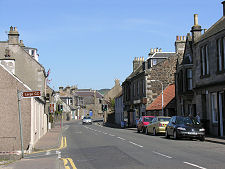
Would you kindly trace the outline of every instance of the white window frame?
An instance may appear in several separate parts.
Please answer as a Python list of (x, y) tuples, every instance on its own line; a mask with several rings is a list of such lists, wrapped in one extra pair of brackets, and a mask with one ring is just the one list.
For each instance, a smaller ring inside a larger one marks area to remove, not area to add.
[(217, 43), (218, 47), (218, 52), (217, 50), (218, 54), (218, 57), (219, 61), (218, 68), (219, 71), (222, 71), (222, 59), (221, 46), (222, 48), (221, 43), (221, 39), (218, 39)]

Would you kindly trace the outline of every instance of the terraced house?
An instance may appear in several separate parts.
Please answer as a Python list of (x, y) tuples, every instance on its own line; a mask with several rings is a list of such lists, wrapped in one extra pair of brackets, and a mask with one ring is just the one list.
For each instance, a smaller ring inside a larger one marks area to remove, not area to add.
[(219, 136), (225, 136), (225, 1), (222, 2), (223, 6), (223, 16), (213, 25), (207, 30), (202, 33), (202, 29), (198, 22), (198, 16), (196, 13), (194, 16), (194, 25), (191, 30), (192, 34), (191, 37), (189, 33), (186, 43), (186, 47), (183, 58), (183, 62), (178, 66), (176, 80), (177, 87), (176, 91), (177, 97), (177, 107), (179, 114), (184, 115), (190, 114), (194, 115), (198, 112), (200, 113), (201, 119), (205, 126), (206, 132), (212, 135)]
[[(177, 59), (182, 55), (179, 53), (183, 53), (185, 42), (184, 38), (179, 38), (175, 43), (176, 52), (164, 52), (160, 49), (151, 49), (147, 59), (146, 58), (146, 62), (143, 57), (135, 58), (133, 62), (133, 72), (126, 79), (122, 84), (123, 90), (124, 115), (125, 119), (127, 116), (129, 126), (133, 126), (136, 125), (136, 119), (139, 119), (140, 116), (146, 115), (150, 115), (152, 112), (146, 112), (146, 107), (154, 101), (162, 91), (164, 89), (169, 85), (175, 83), (174, 74), (176, 70)], [(157, 113), (164, 114), (162, 111)]]

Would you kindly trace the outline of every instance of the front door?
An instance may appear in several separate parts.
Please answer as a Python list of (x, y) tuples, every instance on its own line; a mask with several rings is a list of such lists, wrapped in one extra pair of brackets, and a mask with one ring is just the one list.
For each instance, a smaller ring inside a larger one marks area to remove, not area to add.
[(225, 136), (225, 114), (224, 109), (225, 111), (224, 103), (225, 105), (224, 98), (224, 94), (225, 93), (221, 92), (219, 94), (219, 114), (220, 124), (219, 122), (220, 126), (220, 136)]

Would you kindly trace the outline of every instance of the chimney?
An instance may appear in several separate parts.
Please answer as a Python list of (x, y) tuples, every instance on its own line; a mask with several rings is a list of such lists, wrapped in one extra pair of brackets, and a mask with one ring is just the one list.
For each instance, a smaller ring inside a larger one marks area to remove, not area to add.
[(63, 93), (63, 87), (59, 87), (59, 93)]
[(21, 47), (25, 47), (24, 42), (23, 44), (23, 40), (20, 40), (20, 45)]
[(221, 2), (223, 5), (223, 16), (225, 16), (225, 1)]
[(156, 52), (159, 52), (159, 50), (160, 49), (156, 48)]
[(175, 48), (176, 53), (183, 53), (184, 51), (186, 41), (186, 37), (184, 36), (176, 36), (175, 47)]
[(115, 79), (115, 86), (120, 86), (120, 80), (119, 79)]
[(141, 65), (143, 65), (141, 64), (145, 61), (141, 58), (143, 57), (135, 57), (135, 59), (133, 61), (133, 72)]
[(16, 27), (12, 27), (11, 25), (10, 30), (8, 34), (8, 43), (12, 45), (20, 44), (19, 43), (19, 34)]
[(193, 43), (197, 42), (197, 39), (201, 36), (201, 32), (202, 30), (200, 25), (198, 25), (198, 14), (194, 14), (194, 25), (191, 30), (192, 34), (192, 39)]

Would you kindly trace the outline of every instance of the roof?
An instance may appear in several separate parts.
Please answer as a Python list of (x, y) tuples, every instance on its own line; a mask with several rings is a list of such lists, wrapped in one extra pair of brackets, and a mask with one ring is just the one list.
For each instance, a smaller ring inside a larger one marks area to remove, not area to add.
[(224, 16), (220, 19), (213, 25), (201, 36), (199, 38), (197, 41), (198, 42), (210, 37), (211, 36), (215, 35), (214, 34), (218, 33), (223, 30), (225, 29), (225, 18)]
[[(75, 92), (78, 96), (82, 97), (89, 96), (94, 96), (94, 91), (77, 91)], [(96, 92), (96, 97), (99, 98), (103, 98), (103, 97), (97, 90)]]
[[(172, 84), (168, 86), (163, 92), (163, 108), (165, 108), (175, 97), (175, 84)], [(161, 110), (162, 108), (162, 94), (160, 94), (151, 104), (147, 106), (146, 110)]]
[(159, 58), (157, 59), (163, 58), (167, 58), (174, 55), (175, 54), (177, 53), (174, 52), (155, 52), (152, 56), (148, 57), (147, 60), (151, 58)]

